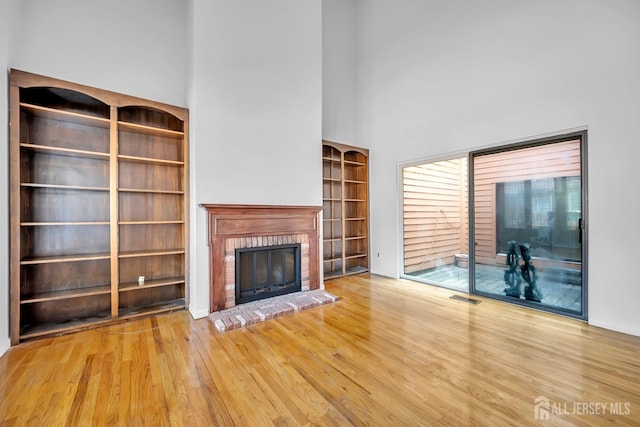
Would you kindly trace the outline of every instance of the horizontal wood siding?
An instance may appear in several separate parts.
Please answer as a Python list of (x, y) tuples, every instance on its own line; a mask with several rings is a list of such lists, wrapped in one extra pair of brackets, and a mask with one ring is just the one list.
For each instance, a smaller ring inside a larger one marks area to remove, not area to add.
[(504, 257), (497, 257), (496, 226), (496, 183), (559, 177), (580, 176), (580, 140), (560, 143), (540, 146), (475, 157), (474, 162), (475, 194), (476, 262), (490, 264), (504, 264)]
[(454, 255), (458, 253), (467, 253), (468, 229), (467, 224), (467, 159), (462, 158), (403, 168), (404, 210), (404, 273), (410, 273), (454, 262)]

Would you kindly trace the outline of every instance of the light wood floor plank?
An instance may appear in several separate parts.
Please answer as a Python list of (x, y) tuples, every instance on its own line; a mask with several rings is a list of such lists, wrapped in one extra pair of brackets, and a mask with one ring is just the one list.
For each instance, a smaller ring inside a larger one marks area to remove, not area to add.
[[(434, 425), (462, 426), (539, 425), (534, 416), (534, 400), (541, 395), (557, 406), (548, 425), (640, 425), (640, 338), (592, 327), (583, 322), (475, 296), (482, 303), (474, 305), (448, 298), (456, 292), (407, 281), (361, 275), (328, 281), (325, 289), (341, 298), (335, 303), (221, 334), (208, 319), (194, 320), (184, 311), (26, 343), (12, 348), (0, 360), (0, 426), (40, 425), (45, 426), (80, 425), (263, 426)], [(573, 414), (557, 410), (597, 404), (608, 404), (604, 413)]]

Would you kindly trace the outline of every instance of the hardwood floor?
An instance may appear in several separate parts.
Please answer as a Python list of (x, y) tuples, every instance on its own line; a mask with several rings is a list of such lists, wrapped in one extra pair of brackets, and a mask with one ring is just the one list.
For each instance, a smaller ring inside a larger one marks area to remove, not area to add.
[(326, 289), (341, 299), (336, 303), (220, 334), (208, 319), (193, 320), (185, 311), (22, 344), (0, 357), (0, 425), (204, 425), (394, 425), (534, 425), (541, 422), (534, 417), (534, 400), (541, 396), (548, 399), (549, 425), (640, 425), (640, 338), (600, 329), (578, 321), (481, 298), (478, 305), (450, 299), (453, 291), (374, 276), (354, 276), (326, 282)]

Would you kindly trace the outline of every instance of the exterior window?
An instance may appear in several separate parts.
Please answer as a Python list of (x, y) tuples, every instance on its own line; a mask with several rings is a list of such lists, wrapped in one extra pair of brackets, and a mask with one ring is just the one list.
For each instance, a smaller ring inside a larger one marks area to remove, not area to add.
[[(496, 207), (497, 253), (506, 253), (509, 247), (508, 242), (513, 240), (530, 245), (535, 254), (539, 253), (559, 259), (576, 260), (580, 258), (580, 244), (577, 236), (581, 202), (579, 177), (559, 177), (500, 183), (496, 183)], [(560, 246), (562, 251), (555, 250)], [(563, 213), (558, 215), (558, 209)]]
[(524, 200), (521, 196), (524, 192), (524, 182), (508, 182), (503, 184), (502, 189), (504, 193), (505, 202), (504, 219), (504, 226), (510, 228), (518, 229), (519, 228), (524, 228), (525, 224), (525, 207)]

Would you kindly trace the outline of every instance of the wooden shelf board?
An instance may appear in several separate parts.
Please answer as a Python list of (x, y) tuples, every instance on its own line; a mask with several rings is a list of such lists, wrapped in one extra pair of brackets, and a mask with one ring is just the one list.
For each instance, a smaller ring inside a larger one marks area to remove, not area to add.
[(168, 249), (140, 251), (127, 252), (123, 252), (119, 253), (118, 257), (121, 258), (148, 257), (149, 256), (160, 256), (167, 255), (184, 254), (186, 249), (182, 249), (176, 248), (178, 249)]
[(147, 316), (147, 315), (173, 311), (186, 308), (185, 299), (175, 299), (177, 300), (166, 301), (162, 303), (155, 304), (147, 306), (122, 309), (120, 309), (118, 317), (121, 319), (125, 319), (143, 316)]
[(87, 288), (75, 289), (41, 293), (22, 296), (20, 303), (23, 304), (27, 304), (58, 300), (83, 297), (98, 295), (110, 294), (111, 290), (111, 286), (107, 285), (105, 286), (100, 286)]
[(341, 261), (342, 259), (339, 255), (338, 257), (330, 258), (323, 259), (323, 262), (330, 262)]
[(172, 278), (152, 280), (146, 280), (143, 285), (139, 285), (138, 282), (121, 283), (119, 287), (119, 292), (124, 292), (142, 290), (146, 288), (151, 288), (169, 286), (181, 284), (185, 283), (185, 277), (175, 277), (177, 278)]
[(362, 162), (355, 161), (349, 160), (344, 160), (344, 164), (346, 165), (361, 166), (367, 166), (367, 164)]
[(145, 134), (149, 134), (161, 136), (183, 137), (185, 132), (145, 125), (122, 121), (118, 121), (119, 130), (136, 132)]
[(152, 225), (173, 224), (184, 224), (184, 220), (176, 220), (158, 221), (154, 221), (150, 220), (152, 221), (121, 221), (117, 223), (120, 225)]
[(346, 275), (350, 275), (364, 273), (369, 271), (369, 269), (365, 267), (359, 266), (355, 266), (357, 267), (347, 268), (345, 274)]
[(23, 329), (20, 334), (20, 339), (22, 340), (49, 335), (62, 334), (77, 331), (83, 329), (95, 328), (96, 327), (113, 321), (109, 313), (98, 313), (95, 315), (87, 318), (70, 320), (65, 322), (49, 323), (30, 326)]
[(71, 262), (84, 261), (97, 260), (110, 259), (110, 253), (97, 253), (95, 254), (80, 254), (68, 255), (54, 256), (32, 257), (28, 257), (21, 260), (20, 265), (28, 265), (43, 264), (56, 263)]
[(367, 257), (367, 254), (365, 253), (356, 253), (354, 254), (349, 254), (345, 255), (345, 259), (349, 259), (362, 258)]
[(341, 218), (323, 218), (323, 221), (341, 221)]
[(336, 201), (338, 202), (342, 200), (343, 199), (337, 198), (323, 198), (323, 201)]
[(119, 188), (118, 191), (121, 192), (142, 193), (157, 194), (167, 194), (184, 195), (184, 191), (178, 190), (163, 190), (145, 189), (123, 188)]
[(345, 183), (356, 184), (367, 184), (367, 182), (366, 181), (358, 180), (345, 179), (344, 181)]
[(347, 202), (365, 202), (368, 200), (364, 199), (357, 199), (349, 198), (345, 198), (344, 201)]
[(75, 226), (110, 225), (110, 221), (85, 221), (83, 222), (23, 222), (19, 225), (24, 226)]
[(168, 160), (164, 159), (143, 157), (138, 156), (122, 155), (118, 155), (118, 160), (120, 161), (138, 163), (143, 163), (154, 164), (172, 166), (183, 166), (185, 161)]
[(103, 128), (109, 128), (111, 119), (107, 118), (72, 112), (46, 107), (25, 103), (20, 103), (21, 110), (29, 113), (35, 116), (43, 118), (80, 124)]
[(110, 154), (108, 153), (93, 151), (59, 147), (34, 144), (24, 142), (20, 143), (20, 147), (34, 151), (74, 157), (89, 158), (98, 159), (108, 161)]
[(347, 241), (356, 240), (360, 240), (367, 239), (367, 236), (363, 236), (365, 235), (361, 236), (355, 236), (347, 237), (343, 240)]
[(367, 218), (363, 217), (347, 217), (346, 216), (345, 221), (366, 221)]
[(57, 189), (68, 190), (91, 191), (96, 191), (107, 192), (111, 190), (107, 187), (91, 187), (83, 186), (61, 185), (53, 184), (31, 183), (20, 183), (21, 187), (30, 188), (44, 188)]
[(331, 178), (323, 177), (323, 181), (332, 182), (339, 182), (342, 181), (338, 178)]
[(340, 163), (340, 158), (323, 157), (322, 159), (325, 161), (333, 162), (336, 163)]

